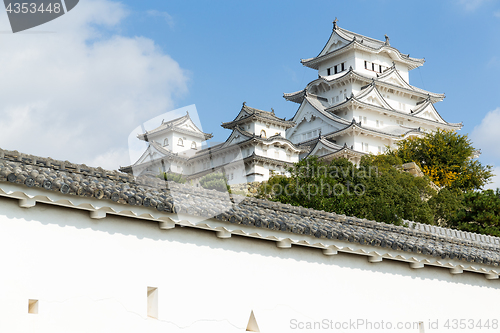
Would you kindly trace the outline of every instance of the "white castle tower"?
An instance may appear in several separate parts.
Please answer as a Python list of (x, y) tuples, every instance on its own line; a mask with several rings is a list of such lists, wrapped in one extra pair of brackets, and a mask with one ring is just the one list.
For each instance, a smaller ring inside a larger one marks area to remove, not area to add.
[(266, 181), (273, 174), (287, 174), (288, 168), (299, 161), (299, 155), (305, 155), (309, 150), (307, 146), (299, 147), (285, 138), (286, 130), (296, 126), (294, 122), (277, 117), (273, 111), (266, 111), (252, 108), (243, 103), (241, 110), (233, 120), (229, 122), (222, 123), (222, 127), (232, 131), (225, 142), (209, 147), (202, 147), (202, 143), (213, 136), (202, 131), (194, 124), (188, 113), (184, 116), (161, 124), (158, 128), (138, 135), (138, 139), (148, 142), (148, 147), (136, 163), (130, 166), (120, 168), (120, 171), (140, 175), (148, 173), (158, 175), (162, 172), (169, 172), (182, 175), (195, 184), (203, 177), (212, 173), (223, 172), (226, 176), (229, 185)]
[(301, 91), (284, 95), (285, 99), (301, 104), (292, 121), (298, 124), (287, 131), (287, 139), (298, 145), (311, 147), (309, 155), (316, 155), (328, 160), (338, 157), (345, 157), (357, 164), (363, 154), (376, 154), (383, 152), (386, 146), (393, 146), (396, 141), (436, 129), (451, 130), (461, 129), (462, 124), (446, 122), (435, 109), (434, 103), (441, 101), (445, 98), (444, 94), (433, 93), (413, 86), (409, 83), (409, 71), (423, 65), (426, 60), (409, 57), (390, 45), (389, 37), (385, 36), (385, 41), (376, 40), (339, 28), (336, 19), (333, 23), (333, 31), (327, 43), (317, 57), (300, 60), (303, 65), (318, 71), (318, 79), (311, 82)]

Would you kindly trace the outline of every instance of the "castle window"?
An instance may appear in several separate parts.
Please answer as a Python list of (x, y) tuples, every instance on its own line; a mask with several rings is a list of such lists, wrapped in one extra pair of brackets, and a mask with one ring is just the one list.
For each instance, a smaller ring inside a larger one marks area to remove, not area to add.
[(368, 69), (368, 62), (366, 61), (364, 61), (364, 65), (365, 69)]
[(342, 63), (341, 66), (341, 71), (344, 71), (345, 69), (345, 63)]
[(266, 138), (267, 137), (266, 134), (265, 130), (261, 130), (261, 134), (260, 132), (261, 137)]
[(382, 73), (382, 67), (383, 66), (379, 65), (379, 72)]
[(38, 314), (38, 300), (30, 299), (28, 305), (28, 313), (33, 314)]
[(334, 67), (334, 74), (337, 74), (338, 72), (338, 67), (336, 64)]
[(371, 68), (372, 66), (372, 71), (375, 71), (375, 65), (373, 62), (372, 64)]
[(147, 316), (153, 318), (158, 319), (158, 288), (152, 287), (147, 287)]
[(168, 146), (168, 138), (165, 138), (164, 141), (163, 146)]
[(327, 75), (331, 75), (331, 68), (328, 68), (327, 71)]
[(183, 146), (183, 141), (180, 137), (178, 140), (178, 146)]
[(191, 149), (195, 149), (196, 150), (197, 149), (197, 145), (196, 142), (193, 141), (191, 145)]

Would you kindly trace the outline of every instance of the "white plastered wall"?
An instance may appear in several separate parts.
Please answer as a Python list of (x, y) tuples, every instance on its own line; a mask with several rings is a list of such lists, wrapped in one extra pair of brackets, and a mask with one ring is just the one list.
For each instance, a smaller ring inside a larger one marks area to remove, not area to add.
[[(410, 269), (408, 264), (388, 261), (370, 264), (364, 256), (342, 254), (327, 257), (319, 250), (295, 246), (289, 249), (280, 249), (272, 242), (234, 236), (229, 239), (218, 239), (213, 232), (194, 230), (187, 227), (161, 231), (156, 223), (110, 216), (103, 220), (90, 220), (88, 212), (41, 205), (28, 209), (19, 208), (16, 200), (0, 198), (0, 246), (3, 272), (0, 276), (0, 332), (243, 332), (253, 309), (261, 332), (298, 332), (292, 326), (292, 321), (305, 322), (328, 319), (336, 321), (363, 320), (394, 322), (439, 320), (442, 329), (429, 332), (450, 332), (443, 327), (445, 319), (476, 319), (498, 318), (496, 299), (500, 296), (498, 280), (487, 281), (482, 274), (465, 273), (452, 276), (447, 269), (437, 268)], [(158, 287), (158, 319), (147, 318), (147, 287)], [(28, 314), (28, 299), (39, 300), (38, 314)], [(398, 332), (417, 332), (417, 330), (398, 330)]]

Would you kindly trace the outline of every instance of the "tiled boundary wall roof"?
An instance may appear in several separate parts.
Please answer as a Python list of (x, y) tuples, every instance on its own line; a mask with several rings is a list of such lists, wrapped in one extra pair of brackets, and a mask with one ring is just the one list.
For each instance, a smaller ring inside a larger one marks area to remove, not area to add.
[(500, 246), (500, 238), (498, 237), (480, 234), (445, 228), (440, 227), (411, 221), (405, 221), (409, 228), (422, 231), (431, 233), (440, 236), (451, 237), (459, 239), (484, 243), (490, 244), (496, 246)]
[(402, 251), (409, 253), (421, 254), (443, 259), (458, 260), (498, 267), (500, 263), (500, 247), (498, 238), (479, 235), (410, 222), (410, 227), (397, 226), (320, 211), (257, 199), (232, 196), (216, 191), (210, 191), (148, 177), (135, 178), (131, 175), (80, 165), (8, 151), (0, 150), (0, 182), (7, 182), (29, 187), (37, 187), (49, 191), (57, 191), (64, 195), (86, 197), (102, 200), (110, 200), (128, 206), (141, 206), (161, 212), (183, 214), (210, 219), (212, 218), (225, 223), (252, 227), (289, 233), (291, 237), (299, 238), (303, 235), (321, 240), (335, 239), (357, 244)]

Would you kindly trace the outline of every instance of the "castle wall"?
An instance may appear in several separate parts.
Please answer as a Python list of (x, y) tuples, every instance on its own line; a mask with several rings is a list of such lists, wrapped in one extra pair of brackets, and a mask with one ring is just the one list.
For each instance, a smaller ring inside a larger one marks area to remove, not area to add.
[[(411, 269), (407, 263), (385, 260), (379, 263), (369, 263), (365, 256), (342, 254), (327, 257), (319, 250), (297, 246), (287, 249), (276, 248), (275, 242), (234, 236), (228, 239), (217, 238), (213, 232), (178, 227), (172, 230), (160, 230), (157, 223), (108, 215), (104, 220), (90, 220), (88, 212), (40, 204), (30, 209), (20, 208), (16, 200), (0, 198), (0, 243), (2, 270), (0, 277), (0, 332), (135, 332), (241, 332), (245, 330), (252, 309), (261, 332), (297, 332), (301, 323), (330, 321), (339, 322), (359, 321), (405, 323), (439, 321), (440, 329), (430, 331), (426, 326), (426, 332), (450, 332), (443, 326), (447, 319), (498, 319), (494, 300), (500, 296), (498, 280), (486, 280), (482, 274), (467, 273), (452, 275), (448, 269), (427, 267), (422, 269)], [(157, 319), (148, 317), (147, 287), (157, 288)], [(38, 314), (28, 314), (28, 299), (38, 300)], [(417, 328), (394, 330), (398, 332), (417, 332)], [(367, 332), (361, 327), (355, 332)]]

